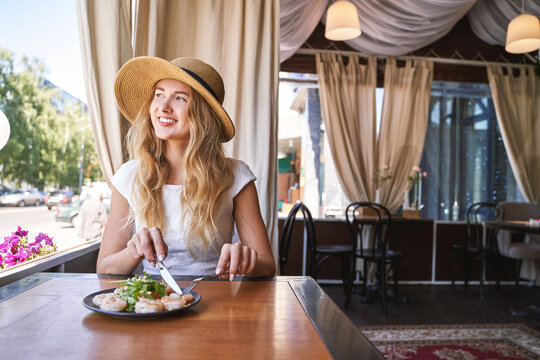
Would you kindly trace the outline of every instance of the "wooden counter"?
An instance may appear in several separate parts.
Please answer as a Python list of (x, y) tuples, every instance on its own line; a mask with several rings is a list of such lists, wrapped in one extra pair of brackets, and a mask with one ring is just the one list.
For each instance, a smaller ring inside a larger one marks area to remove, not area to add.
[[(432, 275), (433, 231), (434, 221), (427, 219), (415, 219), (395, 218), (392, 223), (390, 234), (390, 247), (404, 253), (400, 268), (400, 281), (431, 281)], [(325, 218), (327, 219), (314, 219), (317, 244), (350, 244), (352, 238), (345, 219)], [(297, 219), (293, 230), (289, 258), (285, 275), (303, 275), (303, 250), (302, 246), (303, 232), (302, 220)], [(341, 280), (341, 267), (339, 259), (330, 259), (320, 268), (319, 279), (328, 280)], [(283, 230), (284, 219), (279, 218), (279, 235)]]

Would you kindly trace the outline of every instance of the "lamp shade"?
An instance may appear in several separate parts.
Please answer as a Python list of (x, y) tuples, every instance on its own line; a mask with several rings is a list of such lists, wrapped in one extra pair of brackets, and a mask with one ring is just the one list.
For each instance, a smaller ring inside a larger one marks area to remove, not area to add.
[(339, 41), (349, 40), (358, 37), (361, 33), (360, 25), (356, 6), (349, 1), (343, 0), (338, 0), (331, 5), (327, 10), (325, 36), (328, 40)]
[(536, 16), (529, 14), (521, 14), (510, 21), (508, 25), (505, 50), (510, 53), (526, 53), (540, 49), (540, 21)]
[(9, 138), (10, 134), (10, 127), (9, 122), (7, 118), (4, 113), (0, 110), (0, 149), (2, 149), (6, 144)]

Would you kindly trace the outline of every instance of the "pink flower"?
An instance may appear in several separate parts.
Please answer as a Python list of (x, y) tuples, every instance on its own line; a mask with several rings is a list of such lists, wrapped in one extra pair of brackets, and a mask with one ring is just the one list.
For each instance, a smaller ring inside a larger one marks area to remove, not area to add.
[(40, 243), (44, 240), (47, 246), (48, 245), (53, 246), (53, 238), (50, 238), (47, 234), (39, 233), (37, 237), (36, 235), (35, 242), (36, 243)]
[(389, 170), (392, 168), (388, 165), (383, 165), (382, 168), (384, 170)]
[(419, 173), (417, 172), (421, 172), (421, 168), (417, 166), (415, 166), (414, 168), (413, 166), (413, 171)]
[(22, 237), (27, 236), (28, 232), (29, 231), (24, 230), (23, 231), (19, 225), (18, 228), (16, 232), (12, 234), (19, 236), (20, 237)]
[(423, 177), (427, 177), (428, 175), (426, 171), (423, 172)]
[(46, 234), (40, 233), (36, 237), (34, 242), (29, 243), (27, 235), (28, 235), (28, 231), (24, 230), (19, 226), (16, 232), (14, 232), (9, 236), (4, 238), (4, 242), (0, 246), (0, 268), (6, 268), (28, 260), (40, 255), (44, 255), (56, 251), (56, 246), (53, 242), (53, 239)]

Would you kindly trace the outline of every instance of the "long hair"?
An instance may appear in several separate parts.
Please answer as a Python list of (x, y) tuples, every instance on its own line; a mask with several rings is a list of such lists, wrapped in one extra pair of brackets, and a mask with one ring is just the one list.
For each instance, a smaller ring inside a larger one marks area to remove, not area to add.
[[(222, 143), (224, 131), (220, 120), (203, 97), (191, 88), (191, 96), (186, 110), (190, 132), (190, 139), (183, 161), (183, 188), (181, 192), (182, 222), (184, 226), (184, 238), (190, 255), (195, 256), (201, 249), (205, 255), (210, 248), (217, 252), (222, 242), (219, 236), (215, 221), (216, 208), (220, 195), (233, 183), (233, 173), (230, 162), (226, 160)], [(166, 184), (169, 173), (169, 165), (164, 156), (166, 142), (156, 137), (150, 118), (149, 111), (154, 94), (154, 90), (142, 107), (126, 136), (130, 158), (139, 160), (140, 164), (132, 188), (139, 217), (150, 227), (154, 226), (165, 232), (167, 228), (162, 195), (162, 187)], [(129, 220), (134, 220), (134, 213)]]

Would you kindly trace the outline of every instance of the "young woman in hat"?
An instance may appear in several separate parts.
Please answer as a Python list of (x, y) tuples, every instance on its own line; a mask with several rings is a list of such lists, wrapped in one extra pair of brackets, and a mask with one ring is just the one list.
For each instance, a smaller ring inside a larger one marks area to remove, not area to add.
[[(97, 263), (97, 273), (120, 274), (132, 274), (141, 263), (148, 274), (159, 274), (154, 262), (162, 260), (171, 273), (181, 275), (207, 275), (214, 272), (232, 280), (235, 275), (258, 276), (271, 276), (275, 274), (275, 265), (266, 230), (261, 216), (253, 174), (245, 163), (225, 157), (222, 143), (230, 140), (234, 135), (234, 125), (223, 107), (224, 89), (222, 79), (215, 69), (200, 60), (192, 58), (179, 58), (170, 62), (156, 57), (137, 57), (125, 63), (116, 76), (115, 92), (119, 109), (132, 124), (127, 135), (127, 144), (131, 160), (123, 164), (112, 178), (113, 186), (109, 220), (105, 229)], [(240, 241), (232, 241), (235, 224)]]

